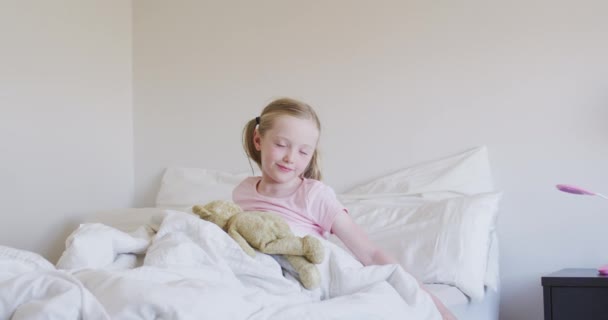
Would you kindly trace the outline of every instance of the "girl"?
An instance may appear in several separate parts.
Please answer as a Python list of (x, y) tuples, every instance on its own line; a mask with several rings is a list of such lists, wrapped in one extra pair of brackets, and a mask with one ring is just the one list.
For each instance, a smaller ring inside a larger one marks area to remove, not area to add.
[[(243, 131), (243, 143), (247, 155), (257, 163), (262, 173), (262, 177), (248, 177), (233, 190), (233, 199), (244, 211), (268, 211), (280, 214), (290, 226), (293, 232), (298, 235), (315, 234), (324, 237), (330, 232), (336, 235), (353, 253), (363, 265), (386, 264), (397, 264), (396, 260), (384, 252), (371, 242), (364, 231), (351, 219), (331, 188), (321, 182), (321, 173), (319, 169), (317, 148), (321, 125), (315, 111), (308, 105), (296, 100), (284, 98), (273, 101), (265, 107), (260, 116), (248, 122)], [(456, 319), (435, 296), (431, 296), (444, 319)]]

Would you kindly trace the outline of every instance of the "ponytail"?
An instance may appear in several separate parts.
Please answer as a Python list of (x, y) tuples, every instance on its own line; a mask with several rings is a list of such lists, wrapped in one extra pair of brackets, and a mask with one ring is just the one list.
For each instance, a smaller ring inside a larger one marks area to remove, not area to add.
[(322, 175), (320, 169), (320, 160), (319, 151), (315, 149), (315, 150), (312, 157), (308, 167), (307, 168), (303, 173), (303, 177), (305, 178), (317, 180), (321, 181), (322, 179)]
[[(254, 137), (255, 129), (257, 125), (257, 119), (253, 119), (248, 121), (243, 130), (243, 141), (242, 141), (245, 152), (249, 159), (252, 160), (261, 168), (261, 152), (256, 149), (254, 142)], [(252, 169), (252, 175), (253, 173), (253, 167)], [(251, 167), (251, 161), (250, 164)]]

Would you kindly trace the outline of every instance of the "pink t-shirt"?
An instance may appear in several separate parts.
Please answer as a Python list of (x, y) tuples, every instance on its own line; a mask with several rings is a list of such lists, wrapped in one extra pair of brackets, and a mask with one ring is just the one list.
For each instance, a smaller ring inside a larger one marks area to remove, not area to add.
[(261, 177), (249, 177), (242, 181), (233, 191), (233, 201), (237, 204), (245, 211), (254, 211), (275, 212), (282, 216), (289, 225), (294, 233), (298, 235), (311, 234), (317, 234), (325, 238), (330, 231), (333, 223), (338, 213), (346, 209), (337, 199), (333, 189), (317, 180), (311, 179), (304, 179), (301, 184), (294, 193), (288, 196), (276, 198), (263, 195), (257, 192), (257, 185), (261, 181)]

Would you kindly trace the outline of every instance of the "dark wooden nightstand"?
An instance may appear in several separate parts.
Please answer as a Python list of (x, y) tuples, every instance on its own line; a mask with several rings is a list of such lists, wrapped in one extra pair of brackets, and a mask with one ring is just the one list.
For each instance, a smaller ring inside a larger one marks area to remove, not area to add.
[(542, 277), (541, 282), (543, 287), (544, 303), (544, 320), (608, 320), (608, 276), (599, 275), (597, 269), (564, 269)]

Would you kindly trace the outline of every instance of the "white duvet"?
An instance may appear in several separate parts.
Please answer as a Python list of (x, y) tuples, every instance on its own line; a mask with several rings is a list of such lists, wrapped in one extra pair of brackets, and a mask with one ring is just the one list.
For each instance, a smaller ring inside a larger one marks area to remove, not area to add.
[(322, 240), (327, 250), (324, 262), (318, 266), (322, 276), (321, 288), (311, 291), (302, 288), (281, 259), (259, 253), (253, 258), (246, 255), (230, 237), (216, 226), (188, 213), (167, 211), (149, 224), (132, 233), (126, 233), (102, 224), (83, 224), (66, 240), (66, 250), (55, 267), (35, 254), (10, 248), (0, 247), (0, 319), (285, 319), (441, 319), (429, 295), (420, 289), (415, 279), (396, 265), (364, 267), (341, 249), (329, 242)]

